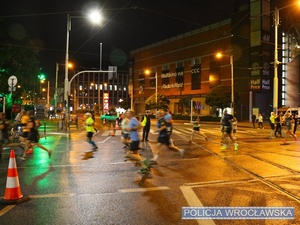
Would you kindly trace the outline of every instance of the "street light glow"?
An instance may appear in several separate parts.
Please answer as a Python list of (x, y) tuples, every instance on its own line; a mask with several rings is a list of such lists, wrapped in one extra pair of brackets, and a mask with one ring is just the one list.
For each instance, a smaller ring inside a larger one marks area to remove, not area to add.
[(233, 57), (232, 53), (231, 55), (224, 55), (220, 52), (216, 54), (217, 59), (218, 58), (222, 58), (221, 57), (225, 56), (230, 58), (230, 62), (231, 78), (231, 107), (230, 105), (231, 110), (231, 114), (234, 115), (234, 81), (233, 66)]
[(221, 58), (222, 56), (222, 52), (221, 54), (220, 52), (216, 54), (216, 56), (217, 58)]
[(99, 25), (101, 23), (102, 19), (100, 12), (97, 10), (92, 10), (94, 11), (90, 11), (90, 13), (88, 15), (89, 20), (94, 24), (98, 24)]

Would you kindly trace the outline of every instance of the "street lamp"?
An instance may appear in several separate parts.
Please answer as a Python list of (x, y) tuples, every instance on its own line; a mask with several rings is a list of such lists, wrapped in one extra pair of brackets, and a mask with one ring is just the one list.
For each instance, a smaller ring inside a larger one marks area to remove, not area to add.
[[(56, 62), (56, 70), (55, 85), (55, 91), (54, 100), (55, 104), (54, 102), (55, 106), (54, 104), (55, 115), (56, 117), (57, 111), (57, 105), (58, 89), (58, 79), (59, 67), (60, 65), (64, 65), (66, 64), (61, 64)], [(69, 62), (68, 63), (68, 68), (73, 68), (73, 64)]]
[[(155, 98), (156, 110), (157, 112), (157, 101), (158, 103), (157, 98), (158, 85), (157, 74), (157, 69), (155, 72), (155, 82), (156, 80), (155, 87)], [(147, 69), (145, 72), (146, 75), (149, 75), (151, 71)]]
[(231, 113), (234, 117), (234, 106), (233, 108), (234, 102), (234, 80), (233, 65), (233, 57), (232, 53), (231, 55), (224, 55), (221, 53), (217, 53), (216, 57), (219, 58), (221, 58), (223, 56), (230, 57), (230, 61), (231, 75), (231, 107), (230, 105), (231, 109)]
[[(69, 89), (68, 69), (69, 59), (69, 34), (71, 30), (71, 19), (74, 18), (87, 18), (87, 17), (81, 16), (70, 16), (68, 13), (67, 18), (67, 26), (66, 43), (66, 47), (65, 66), (65, 73), (64, 92), (64, 99), (66, 102), (66, 111), (68, 112), (69, 103), (68, 102)], [(99, 24), (101, 19), (99, 11), (94, 11), (90, 13), (88, 17), (89, 19), (92, 22), (96, 24)]]
[(285, 6), (280, 8), (275, 7), (274, 14), (274, 26), (275, 30), (274, 35), (275, 35), (274, 46), (275, 47), (274, 52), (274, 70), (273, 89), (273, 108), (275, 113), (277, 113), (278, 109), (278, 66), (281, 62), (278, 61), (278, 27), (280, 23), (279, 16), (279, 10), (287, 8), (293, 6), (297, 4), (300, 6), (300, 1), (297, 1), (297, 2), (290, 5)]

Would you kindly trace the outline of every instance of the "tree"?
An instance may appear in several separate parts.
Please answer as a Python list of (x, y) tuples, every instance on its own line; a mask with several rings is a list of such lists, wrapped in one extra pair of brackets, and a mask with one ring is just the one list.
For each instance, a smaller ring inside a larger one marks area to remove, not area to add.
[(223, 108), (230, 107), (231, 103), (231, 87), (229, 86), (219, 85), (212, 88), (211, 92), (206, 95), (206, 98), (205, 103), (213, 107)]
[(162, 94), (157, 94), (157, 106), (156, 103), (156, 94), (155, 94), (151, 96), (145, 101), (147, 111), (149, 109), (168, 109), (170, 101)]
[(188, 97), (181, 97), (179, 100), (179, 104), (181, 107), (182, 112), (181, 113), (183, 112), (183, 107), (185, 107), (183, 106), (188, 107), (190, 102), (190, 98)]
[(2, 22), (4, 23), (0, 23), (0, 50), (1, 54), (0, 61), (0, 93), (7, 94), (9, 93), (7, 80), (12, 74), (18, 78), (18, 83), (22, 88), (13, 93), (13, 97), (12, 101), (15, 103), (16, 99), (20, 99), (21, 92), (31, 93), (30, 92), (34, 94), (34, 90), (37, 90), (37, 85), (39, 84), (37, 76), (40, 70), (39, 63), (37, 56), (36, 46), (34, 46), (32, 39), (27, 35), (25, 31), (21, 33), (21, 28), (17, 26), (12, 26), (8, 28), (6, 23)]

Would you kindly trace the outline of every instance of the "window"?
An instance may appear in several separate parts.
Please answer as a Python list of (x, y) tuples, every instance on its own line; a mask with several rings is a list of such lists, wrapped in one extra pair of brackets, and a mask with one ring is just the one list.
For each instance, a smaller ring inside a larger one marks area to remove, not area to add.
[(166, 64), (162, 66), (162, 71), (164, 71), (169, 70), (169, 66), (170, 65)]
[(150, 83), (150, 88), (153, 89), (156, 87), (156, 73), (157, 73), (155, 69), (156, 68), (151, 68), (151, 71), (149, 75), (148, 74)]
[(183, 68), (184, 66), (184, 62), (182, 61), (176, 63), (176, 68)]
[(184, 62), (182, 61), (178, 62), (176, 64), (176, 82), (179, 86), (180, 87), (182, 88), (184, 84)]
[(191, 70), (191, 89), (194, 90), (201, 89), (201, 65), (198, 64), (198, 65), (193, 66)]
[(199, 58), (194, 58), (193, 60), (192, 58), (191, 64), (192, 66), (196, 65), (200, 65), (201, 63), (201, 59)]
[(168, 85), (170, 83), (169, 80), (169, 75), (168, 77), (169, 73), (169, 70), (163, 70), (161, 75), (162, 85), (163, 86), (164, 85)]
[(144, 87), (145, 85), (145, 74), (140, 74), (139, 77), (138, 81), (139, 79), (139, 88), (140, 86)]

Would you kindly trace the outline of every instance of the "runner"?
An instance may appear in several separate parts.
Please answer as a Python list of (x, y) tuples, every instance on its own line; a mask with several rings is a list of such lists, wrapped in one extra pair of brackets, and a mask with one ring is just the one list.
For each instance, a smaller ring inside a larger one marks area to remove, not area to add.
[(172, 140), (171, 136), (173, 129), (173, 124), (172, 115), (168, 109), (165, 109), (164, 112), (164, 118), (166, 122), (167, 130), (168, 133), (170, 138), (170, 142), (171, 146), (175, 147), (173, 146), (175, 146), (173, 139)]
[(236, 117), (234, 117), (232, 121), (232, 127), (233, 135), (233, 139), (237, 139), (236, 135), (237, 129), (238, 121)]
[(184, 150), (177, 147), (171, 144), (170, 139), (170, 135), (168, 131), (168, 125), (164, 117), (164, 112), (160, 111), (158, 113), (157, 129), (158, 128), (157, 132), (159, 132), (158, 139), (158, 141), (154, 150), (154, 156), (151, 160), (152, 163), (156, 164), (156, 162), (158, 158), (158, 156), (161, 150), (162, 145), (166, 145), (168, 148), (173, 150), (178, 151), (182, 158), (184, 155)]
[(223, 116), (224, 116), (223, 120), (224, 130), (224, 134), (223, 143), (221, 149), (222, 150), (226, 150), (227, 148), (227, 141), (226, 139), (228, 136), (233, 143), (234, 145), (234, 150), (237, 151), (239, 146), (233, 138), (232, 135), (232, 120), (235, 118), (232, 115), (227, 113), (227, 109), (224, 109)]
[(194, 136), (194, 133), (197, 132), (200, 136), (204, 137), (207, 142), (208, 140), (208, 139), (206, 135), (201, 131), (200, 130), (200, 118), (198, 115), (195, 120), (191, 123), (193, 123), (193, 128), (190, 139), (189, 140), (189, 144), (191, 144)]
[(270, 136), (269, 138), (276, 138), (275, 135), (275, 113), (273, 112), (272, 111), (269, 119), (269, 121), (271, 129)]
[(287, 113), (286, 113), (284, 122), (284, 126), (286, 130), (285, 135), (285, 137), (283, 141), (283, 144), (285, 144), (287, 139), (290, 135), (294, 138), (295, 141), (297, 141), (297, 137), (294, 133), (293, 135), (292, 128), (293, 118), (291, 114)]
[(94, 141), (92, 140), (95, 129), (94, 131), (94, 119), (93, 121), (91, 113), (85, 113), (85, 124), (87, 135), (86, 134), (87, 140), (87, 142), (93, 146), (93, 151), (97, 151), (98, 147)]
[(121, 132), (122, 130), (121, 141), (122, 143), (126, 145), (123, 148), (123, 149), (131, 147), (130, 146), (130, 134), (128, 130), (127, 129), (129, 128), (129, 124), (130, 120), (129, 121), (128, 116), (126, 112), (124, 115), (123, 113), (123, 118), (121, 124)]
[(150, 173), (148, 158), (144, 160), (139, 153), (139, 147), (140, 141), (138, 131), (141, 127), (141, 125), (140, 123), (135, 116), (135, 115), (134, 111), (130, 110), (126, 113), (127, 115), (125, 116), (129, 119), (129, 123), (127, 128), (126, 128), (129, 133), (130, 131), (130, 140), (131, 140), (130, 144), (130, 148), (127, 152), (126, 150), (126, 158), (132, 159), (133, 160), (140, 164), (142, 167), (139, 171), (140, 174)]
[(40, 136), (38, 130), (38, 128), (40, 125), (39, 121), (35, 119), (33, 110), (29, 110), (31, 111), (28, 111), (28, 115), (29, 119), (27, 125), (26, 123), (25, 129), (28, 129), (29, 131), (27, 139), (25, 143), (25, 148), (23, 154), (24, 155), (20, 158), (23, 160), (26, 160), (26, 155), (28, 150), (32, 145), (33, 147), (37, 146), (44, 150), (48, 153), (49, 158), (51, 158), (52, 152), (52, 151), (48, 149), (39, 143), (38, 143)]
[(263, 116), (260, 114), (259, 113), (258, 120), (258, 129), (264, 129), (263, 122)]

